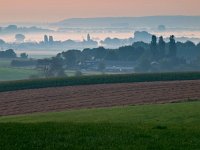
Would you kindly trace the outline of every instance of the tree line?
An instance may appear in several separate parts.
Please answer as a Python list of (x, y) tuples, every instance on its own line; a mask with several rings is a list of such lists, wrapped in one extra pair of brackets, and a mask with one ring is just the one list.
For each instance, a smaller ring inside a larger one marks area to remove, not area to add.
[(47, 77), (52, 76), (64, 76), (65, 74), (64, 70), (72, 69), (74, 70), (78, 70), (87, 68), (87, 63), (94, 63), (99, 64), (99, 68), (105, 69), (105, 68), (106, 64), (102, 64), (109, 61), (120, 62), (127, 62), (131, 61), (136, 62), (135, 72), (145, 72), (184, 71), (196, 70), (200, 69), (199, 65), (200, 55), (200, 44), (195, 45), (192, 41), (188, 41), (184, 43), (176, 42), (174, 34), (169, 37), (169, 42), (165, 42), (163, 37), (156, 37), (154, 34), (150, 43), (136, 42), (129, 46), (125, 46), (115, 49), (108, 49), (101, 47), (91, 49), (77, 50), (71, 50), (60, 53), (56, 56), (48, 59), (42, 59), (38, 60), (37, 67), (43, 69), (45, 74)]
[[(11, 49), (4, 51), (0, 51), (0, 58), (13, 58), (11, 65), (19, 67), (22, 66), (35, 66), (39, 69), (43, 71), (45, 77), (50, 77), (65, 76), (65, 70), (78, 70), (77, 75), (81, 75), (80, 70), (85, 69), (85, 70), (89, 69), (91, 70), (95, 68), (96, 70), (104, 72), (110, 61), (113, 64), (118, 63), (125, 64), (126, 68), (126, 62), (134, 62), (134, 72), (161, 72), (184, 71), (200, 71), (200, 44), (195, 44), (190, 41), (183, 43), (175, 41), (175, 36), (170, 36), (168, 42), (165, 41), (163, 37), (157, 37), (153, 34), (152, 39), (149, 43), (139, 42), (134, 42), (132, 45), (120, 47), (116, 49), (108, 49), (103, 47), (93, 48), (88, 48), (81, 50), (71, 50), (65, 51), (56, 55), (55, 57), (43, 59), (34, 60), (28, 59), (28, 55), (25, 53), (23, 53), (18, 57), (16, 53)], [(24, 59), (15, 59), (17, 58), (23, 58)]]

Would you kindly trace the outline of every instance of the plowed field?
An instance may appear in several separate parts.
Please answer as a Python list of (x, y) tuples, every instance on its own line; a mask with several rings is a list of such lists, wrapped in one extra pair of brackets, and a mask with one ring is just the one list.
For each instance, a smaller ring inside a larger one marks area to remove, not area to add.
[(59, 111), (71, 109), (91, 108), (104, 107), (116, 106), (131, 105), (140, 104), (161, 103), (165, 103), (181, 101), (191, 99), (200, 99), (200, 80), (193, 81), (183, 81), (161, 82), (136, 83), (124, 84), (104, 84), (98, 85), (76, 86), (71, 86), (52, 88), (41, 89), (25, 90), (18, 91), (4, 92), (0, 93), (0, 116), (10, 115), (25, 114), (37, 112), (44, 112)]

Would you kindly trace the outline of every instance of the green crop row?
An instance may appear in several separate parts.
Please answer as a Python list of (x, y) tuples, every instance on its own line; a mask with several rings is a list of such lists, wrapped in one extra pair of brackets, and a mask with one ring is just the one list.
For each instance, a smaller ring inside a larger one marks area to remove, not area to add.
[(28, 80), (12, 81), (4, 82), (0, 82), (0, 92), (9, 91), (21, 90), (26, 89), (35, 89), (39, 88), (56, 87), (66, 86), (83, 85), (99, 84), (120, 83), (125, 83), (144, 82), (165, 81), (186, 80), (199, 80), (200, 78), (200, 72), (184, 72), (180, 73), (155, 73), (135, 74), (130, 74), (110, 75), (104, 75), (88, 76), (74, 77), (58, 78), (40, 79)]

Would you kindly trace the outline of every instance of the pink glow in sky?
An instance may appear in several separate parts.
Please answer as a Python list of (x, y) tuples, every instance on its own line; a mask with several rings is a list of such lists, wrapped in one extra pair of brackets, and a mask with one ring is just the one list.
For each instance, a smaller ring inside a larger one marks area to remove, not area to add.
[(0, 22), (48, 22), (57, 21), (68, 18), (81, 17), (81, 18), (90, 17), (107, 17), (111, 16), (115, 17), (122, 16), (141, 16), (164, 15), (200, 15), (200, 0), (0, 0)]

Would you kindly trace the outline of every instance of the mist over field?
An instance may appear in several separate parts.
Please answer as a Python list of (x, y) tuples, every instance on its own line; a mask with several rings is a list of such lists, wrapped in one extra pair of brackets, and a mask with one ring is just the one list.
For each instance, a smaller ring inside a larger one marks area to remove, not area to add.
[[(104, 72), (109, 74), (118, 73), (156, 72), (187, 71), (197, 71), (200, 54), (199, 48), (200, 34), (200, 16), (148, 16), (146, 17), (107, 17), (85, 18), (77, 18), (67, 19), (55, 22), (47, 23), (30, 23), (2, 24), (0, 30), (0, 47), (1, 51), (0, 56), (2, 59), (0, 63), (2, 70), (0, 80), (6, 80), (34, 78), (38, 78), (50, 76), (59, 76), (68, 75), (73, 76), (79, 73), (86, 75), (100, 74)], [(20, 67), (21, 71), (19, 77), (13, 77), (6, 74), (10, 71), (15, 72), (16, 67)], [(53, 64), (57, 67), (51, 69), (47, 72), (46, 67), (51, 68)], [(171, 65), (176, 62), (175, 66)], [(53, 59), (56, 59), (54, 63)]]
[[(53, 56), (60, 52), (64, 50), (74, 49), (95, 48), (93, 47), (103, 46), (107, 48), (117, 48), (121, 46), (131, 45), (134, 42), (141, 41), (149, 43), (151, 39), (149, 35), (139, 35), (133, 34), (139, 31), (145, 31), (152, 35), (162, 36), (167, 39), (170, 35), (175, 35), (177, 40), (181, 42), (185, 42), (189, 40), (198, 45), (200, 38), (200, 17), (196, 16), (152, 16), (150, 17), (130, 17), (88, 18), (78, 18), (68, 19), (61, 21), (52, 23), (44, 24), (19, 23), (14, 25), (10, 24), (3, 24), (0, 31), (1, 46), (0, 45), (1, 50), (10, 48), (15, 49), (17, 54), (19, 54), (23, 52), (27, 52), (31, 57), (36, 58), (40, 55), (42, 57)], [(69, 43), (64, 46), (55, 46), (55, 48), (49, 49), (45, 47), (41, 46), (32, 46), (31, 43), (38, 43), (44, 40), (44, 36), (45, 34), (53, 36), (55, 41), (68, 41)], [(83, 45), (71, 43), (69, 40), (79, 42), (86, 40), (88, 32), (90, 35), (92, 40), (98, 42), (92, 45), (88, 44), (81, 44)], [(23, 34), (25, 38), (20, 41), (16, 39), (16, 34)], [(108, 39), (117, 39), (122, 41), (121, 43), (110, 40), (110, 44)], [(31, 46), (19, 46), (19, 44), (24, 45), (28, 42)], [(2, 44), (3, 41), (11, 45), (5, 46)], [(143, 36), (142, 38), (139, 36)], [(131, 38), (135, 38), (131, 40)]]

